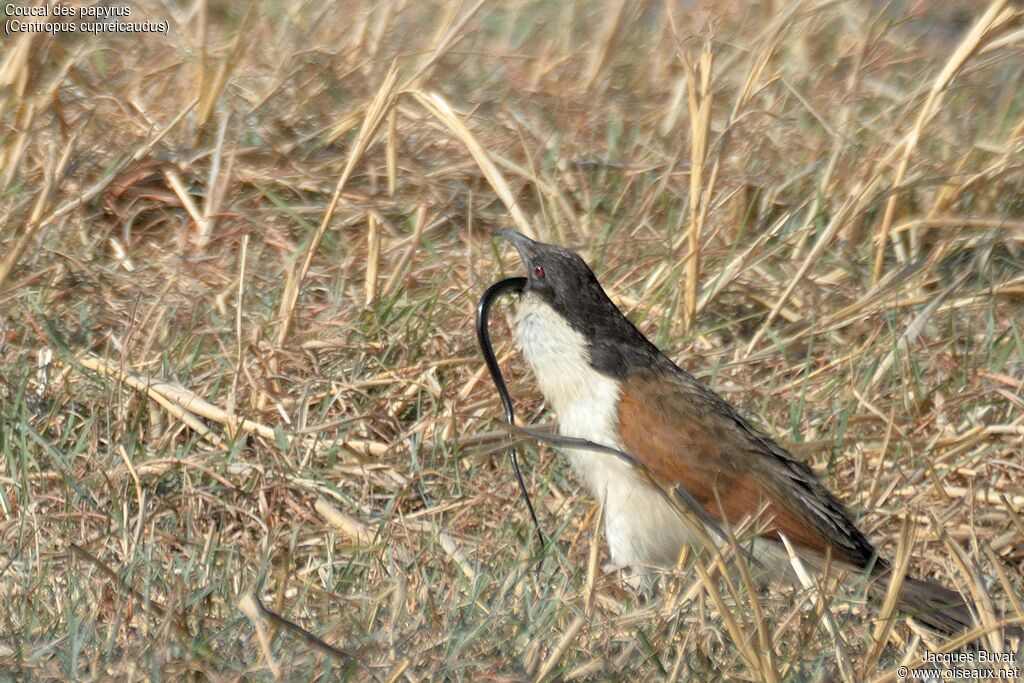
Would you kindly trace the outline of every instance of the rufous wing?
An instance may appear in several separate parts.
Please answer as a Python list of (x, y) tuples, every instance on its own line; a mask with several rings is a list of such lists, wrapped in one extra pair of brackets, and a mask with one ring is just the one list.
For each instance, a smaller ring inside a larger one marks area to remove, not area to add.
[(784, 449), (749, 425), (729, 404), (674, 365), (664, 369), (634, 369), (622, 382), (618, 410), (618, 429), (624, 450), (642, 462), (666, 485), (683, 487), (716, 519), (735, 525), (764, 508), (760, 527), (764, 536), (771, 537), (781, 530), (795, 546), (858, 566), (867, 566), (875, 553), (871, 545), (855, 527), (841, 504), (820, 484), (809, 468), (793, 459)]

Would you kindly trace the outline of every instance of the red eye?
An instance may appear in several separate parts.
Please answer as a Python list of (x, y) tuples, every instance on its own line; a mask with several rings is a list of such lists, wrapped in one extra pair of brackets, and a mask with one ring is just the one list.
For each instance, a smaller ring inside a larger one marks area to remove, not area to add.
[(533, 270), (534, 276), (538, 279), (543, 279), (545, 274), (543, 266), (539, 265), (535, 265)]

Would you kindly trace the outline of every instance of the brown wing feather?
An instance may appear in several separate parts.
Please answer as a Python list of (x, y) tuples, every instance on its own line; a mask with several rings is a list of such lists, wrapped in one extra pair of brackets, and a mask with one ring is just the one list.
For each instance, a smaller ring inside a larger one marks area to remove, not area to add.
[(618, 412), (618, 430), (625, 450), (639, 459), (667, 484), (682, 486), (720, 521), (723, 509), (728, 522), (733, 525), (767, 505), (765, 536), (781, 530), (795, 545), (823, 555), (831, 549), (832, 557), (862, 567), (871, 563), (875, 549), (854, 525), (841, 503), (822, 486), (808, 467), (798, 461), (768, 437), (754, 429), (730, 405), (686, 373), (672, 365), (671, 370), (635, 370), (623, 381)]

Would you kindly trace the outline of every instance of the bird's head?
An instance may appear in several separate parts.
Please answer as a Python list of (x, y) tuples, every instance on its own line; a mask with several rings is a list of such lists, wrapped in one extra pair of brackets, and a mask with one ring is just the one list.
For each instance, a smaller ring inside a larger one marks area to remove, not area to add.
[(527, 272), (527, 281), (522, 296), (531, 298), (533, 302), (548, 306), (582, 336), (589, 349), (590, 363), (607, 374), (621, 375), (629, 364), (647, 361), (658, 354), (657, 350), (629, 321), (609, 298), (591, 269), (579, 255), (567, 249), (533, 240), (513, 230), (500, 230), (497, 234), (510, 242), (516, 249)]
[(527, 274), (527, 283), (523, 293), (534, 296), (550, 306), (582, 333), (586, 327), (583, 319), (589, 313), (607, 310), (608, 298), (593, 272), (581, 257), (568, 249), (535, 241), (513, 230), (500, 230), (496, 233), (510, 242), (517, 250)]

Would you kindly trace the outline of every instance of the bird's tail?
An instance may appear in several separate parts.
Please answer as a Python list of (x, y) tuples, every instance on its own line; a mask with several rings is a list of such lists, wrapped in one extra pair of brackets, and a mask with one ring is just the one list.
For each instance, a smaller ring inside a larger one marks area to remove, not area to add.
[[(973, 628), (975, 620), (963, 597), (959, 593), (933, 582), (906, 577), (903, 582), (899, 605), (899, 610), (931, 629), (946, 635), (960, 634)], [(877, 597), (884, 597), (889, 581), (875, 581), (871, 584), (878, 587), (881, 594)]]
[[(935, 631), (950, 636), (964, 633), (974, 628), (977, 622), (967, 603), (959, 593), (934, 582), (905, 577), (903, 583), (898, 607), (899, 611)], [(890, 578), (890, 567), (885, 566), (874, 572), (869, 587), (869, 595), (874, 599), (883, 600), (887, 591)], [(1015, 625), (1005, 627), (1005, 636), (1022, 637), (1022, 629)]]

